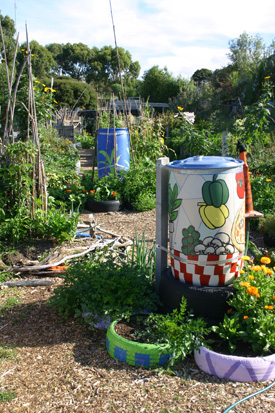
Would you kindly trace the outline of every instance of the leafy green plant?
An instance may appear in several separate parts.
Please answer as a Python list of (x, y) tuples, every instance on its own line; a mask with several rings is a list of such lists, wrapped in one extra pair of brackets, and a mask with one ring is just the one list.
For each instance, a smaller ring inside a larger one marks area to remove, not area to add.
[[(236, 290), (232, 297), (228, 302), (231, 307), (221, 323), (217, 326), (212, 326), (213, 330), (223, 342), (227, 342), (231, 353), (236, 349), (239, 343), (246, 343), (256, 355), (264, 355), (275, 351), (275, 334), (274, 319), (275, 297), (274, 293), (275, 289), (275, 276), (274, 271), (265, 265), (272, 263), (270, 257), (261, 257), (261, 265), (245, 265), (245, 269), (240, 277), (234, 281), (234, 286)], [(243, 260), (248, 260), (251, 258), (244, 255)]]
[[(155, 311), (159, 303), (158, 297), (155, 292), (152, 278), (148, 273), (147, 268), (141, 268), (138, 264), (134, 265), (130, 265), (125, 262), (115, 261), (111, 251), (107, 249), (92, 255), (87, 259), (70, 266), (65, 275), (64, 284), (56, 289), (49, 303), (57, 312), (61, 317), (66, 318), (72, 316), (79, 317), (84, 313), (91, 314), (90, 319), (96, 316), (105, 318), (109, 316), (114, 319), (119, 316), (128, 315), (134, 312), (142, 311), (146, 308)], [(89, 316), (84, 319), (89, 321)]]
[[(138, 207), (140, 200), (144, 193), (144, 199), (154, 198), (156, 193), (156, 180), (155, 163), (148, 160), (145, 161), (130, 168), (130, 170), (121, 174), (122, 178), (121, 181), (120, 192), (122, 200), (128, 209), (134, 209), (134, 205)], [(147, 206), (148, 208), (155, 204), (147, 202)], [(145, 194), (148, 196), (145, 198)], [(143, 208), (145, 205), (143, 202)]]
[(261, 233), (269, 235), (269, 236), (275, 240), (275, 215), (273, 214), (268, 214), (259, 219), (259, 229)]
[(203, 344), (205, 335), (209, 333), (210, 329), (206, 328), (206, 322), (201, 318), (194, 318), (190, 312), (186, 314), (187, 301), (183, 296), (180, 309), (174, 309), (171, 313), (163, 314), (150, 314), (144, 321), (144, 329), (136, 334), (139, 339), (167, 347), (171, 350), (172, 354), (170, 361), (171, 366), (178, 361), (183, 359), (201, 346)]
[(137, 231), (135, 234), (133, 245), (131, 250), (131, 254), (127, 254), (127, 263), (131, 266), (136, 266), (136, 265), (140, 268), (145, 272), (147, 271), (150, 276), (153, 282), (153, 275), (155, 271), (156, 247), (155, 243), (150, 247), (146, 241), (145, 235), (145, 231), (144, 229), (141, 240), (138, 236)]
[(119, 190), (120, 192), (121, 181), (117, 175), (112, 174), (101, 178), (95, 178), (93, 182), (91, 181), (86, 184), (86, 177), (85, 180), (87, 195), (86, 194), (87, 199), (99, 201), (110, 200), (116, 200), (120, 199), (120, 195)]
[(74, 135), (75, 141), (81, 143), (81, 148), (83, 149), (87, 149), (94, 148), (95, 146), (95, 137), (93, 136), (91, 136), (91, 134), (85, 131), (84, 130), (82, 134), (76, 134)]

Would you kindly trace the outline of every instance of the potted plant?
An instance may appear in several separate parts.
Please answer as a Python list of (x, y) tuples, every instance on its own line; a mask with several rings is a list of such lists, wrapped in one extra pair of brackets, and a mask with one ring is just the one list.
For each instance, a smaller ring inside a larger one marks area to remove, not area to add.
[(127, 364), (145, 367), (149, 367), (157, 365), (163, 365), (168, 362), (172, 365), (176, 362), (183, 359), (190, 354), (203, 343), (205, 334), (209, 331), (206, 327), (205, 321), (201, 318), (194, 319), (191, 313), (186, 313), (186, 301), (183, 296), (180, 309), (174, 309), (173, 312), (165, 314), (133, 314), (130, 318), (126, 319), (122, 318), (114, 321), (107, 330), (106, 343), (108, 353), (114, 358)]
[(245, 382), (250, 381), (263, 381), (275, 378), (275, 328), (274, 319), (275, 297), (275, 277), (274, 270), (266, 265), (271, 264), (271, 259), (265, 256), (261, 257), (261, 265), (253, 265), (250, 261), (250, 257), (244, 256), (245, 265), (240, 277), (234, 281), (235, 292), (228, 302), (230, 306), (222, 322), (212, 328), (212, 337), (207, 341), (212, 349), (203, 346), (194, 353), (196, 364), (204, 371), (222, 378)]
[(259, 220), (259, 228), (260, 232), (263, 234), (264, 243), (269, 247), (275, 247), (275, 216), (272, 214), (267, 214), (267, 215)]
[(88, 187), (86, 194), (87, 197), (85, 207), (89, 210), (93, 212), (99, 212), (118, 211), (121, 205), (119, 191), (119, 187), (120, 183), (119, 179), (114, 175), (110, 175), (102, 178), (96, 178), (92, 184)]

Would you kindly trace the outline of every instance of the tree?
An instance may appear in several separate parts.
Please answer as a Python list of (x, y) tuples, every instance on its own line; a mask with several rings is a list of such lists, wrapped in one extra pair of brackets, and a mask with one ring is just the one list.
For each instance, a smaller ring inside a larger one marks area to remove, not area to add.
[[(14, 38), (14, 36), (16, 32), (14, 21), (7, 16), (3, 17), (0, 13), (0, 20), (4, 39), (7, 62), (10, 69), (11, 67), (15, 51), (16, 41)], [(4, 49), (2, 40), (2, 36), (0, 36), (0, 53), (1, 63), (5, 62), (4, 61), (4, 52), (3, 54)]]
[(203, 68), (195, 71), (191, 78), (193, 81), (199, 83), (199, 84), (205, 81), (210, 81), (212, 77), (213, 72), (211, 70), (204, 68)]
[[(111, 46), (105, 46), (101, 49), (95, 48), (92, 49), (92, 55), (90, 61), (90, 66), (86, 80), (89, 82), (93, 81), (94, 83), (100, 91), (108, 91), (112, 90), (112, 85), (121, 83), (120, 81), (119, 66), (116, 48), (112, 48)], [(125, 87), (134, 79), (138, 78), (140, 70), (140, 66), (138, 62), (132, 62), (132, 58), (130, 53), (119, 46), (118, 52), (121, 74)]]
[(174, 97), (179, 93), (180, 89), (180, 81), (174, 78), (171, 73), (169, 73), (167, 68), (161, 69), (160, 70), (158, 66), (154, 66), (143, 74), (143, 81), (141, 85), (140, 92), (141, 97), (146, 100), (149, 98), (151, 102), (168, 102), (168, 99)]
[(53, 86), (55, 91), (55, 99), (59, 106), (66, 106), (72, 109), (74, 106), (86, 109), (96, 109), (96, 91), (91, 85), (81, 81), (67, 77), (61, 77), (54, 80), (54, 84)]
[[(41, 45), (36, 41), (32, 40), (29, 45), (31, 53), (32, 71), (34, 76), (40, 79), (48, 75), (48, 76), (56, 70), (57, 65), (51, 53), (45, 47)], [(26, 43), (21, 45), (21, 49), (17, 56), (17, 60), (19, 69), (23, 63), (24, 59), (26, 59), (27, 51), (26, 49), (27, 47)]]
[(262, 39), (259, 35), (253, 36), (249, 35), (245, 32), (240, 35), (239, 38), (231, 40), (229, 43), (230, 53), (229, 51), (228, 56), (234, 66), (235, 69), (244, 74), (250, 73), (254, 71), (259, 63), (264, 56), (265, 52), (265, 46)]
[(76, 43), (72, 44), (68, 43), (66, 45), (53, 43), (46, 46), (47, 50), (51, 53), (57, 64), (59, 74), (65, 74), (70, 76), (75, 79), (80, 80), (86, 80), (87, 76), (87, 72), (89, 68), (89, 62), (92, 56), (92, 52), (90, 48), (82, 43)]

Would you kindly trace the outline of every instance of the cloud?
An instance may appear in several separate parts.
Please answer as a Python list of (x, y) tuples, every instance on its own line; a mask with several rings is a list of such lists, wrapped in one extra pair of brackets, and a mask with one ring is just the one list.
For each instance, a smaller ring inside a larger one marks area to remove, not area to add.
[[(112, 8), (117, 44), (130, 52), (134, 61), (138, 60), (142, 68), (142, 72), (157, 64), (162, 69), (165, 65), (175, 76), (182, 75), (189, 77), (198, 69), (205, 67), (214, 70), (228, 64), (227, 54), (229, 50), (228, 46), (231, 39), (239, 37), (244, 31), (253, 35), (258, 33), (268, 39), (275, 37), (273, 18), (275, 14), (275, 0), (266, 0), (262, 6), (249, 0), (232, 0), (226, 5), (217, 0), (198, 0), (194, 3), (181, 0), (130, 0), (112, 0)], [(20, 31), (25, 31), (24, 24), (27, 19), (30, 40), (34, 39), (43, 45), (51, 43), (77, 43), (81, 42), (91, 47), (101, 47), (105, 45), (115, 45), (109, 0), (94, 1), (88, 0), (49, 0), (42, 2), (31, 0), (17, 0), (17, 23)], [(14, 0), (7, 0), (7, 7), (10, 11), (9, 16), (13, 17)], [(24, 40), (20, 33), (20, 42)], [(2, 14), (6, 15), (3, 9)]]

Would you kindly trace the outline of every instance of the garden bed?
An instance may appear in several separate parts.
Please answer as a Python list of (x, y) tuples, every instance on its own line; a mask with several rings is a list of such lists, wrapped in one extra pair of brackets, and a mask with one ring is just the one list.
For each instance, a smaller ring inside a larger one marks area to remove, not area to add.
[[(175, 374), (171, 375), (154, 370), (146, 370), (130, 366), (112, 359), (107, 352), (105, 347), (106, 333), (101, 331), (90, 332), (86, 326), (79, 326), (75, 320), (62, 321), (46, 303), (53, 293), (53, 289), (62, 283), (62, 277), (49, 277), (55, 284), (51, 287), (42, 287), (14, 289), (2, 289), (0, 299), (2, 307), (10, 297), (19, 301), (4, 315), (0, 313), (0, 344), (13, 349), (9, 357), (2, 357), (1, 370), (0, 395), (8, 391), (17, 395), (10, 402), (0, 403), (1, 412), (88, 412), (150, 412), (154, 413), (177, 412), (221, 412), (232, 403), (253, 392), (263, 388), (269, 383), (236, 383), (222, 380), (199, 371), (193, 359), (189, 358), (175, 366)], [(101, 226), (113, 232), (133, 238), (136, 227), (140, 236), (146, 227), (146, 239), (155, 240), (155, 210), (142, 213), (132, 213), (124, 212), (100, 214), (95, 215)], [(273, 411), (275, 407), (274, 391), (270, 390), (246, 401), (238, 406), (238, 412), (248, 412)]]

